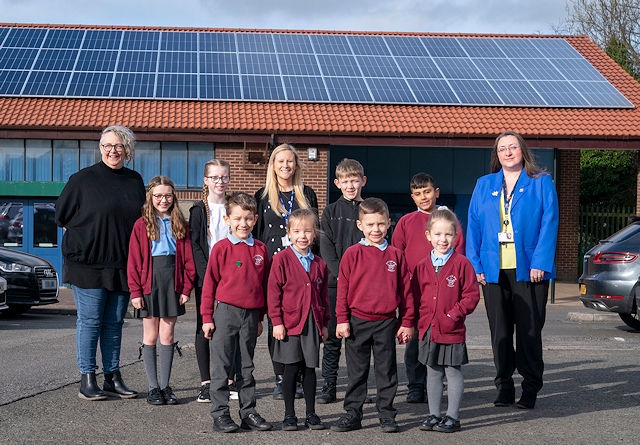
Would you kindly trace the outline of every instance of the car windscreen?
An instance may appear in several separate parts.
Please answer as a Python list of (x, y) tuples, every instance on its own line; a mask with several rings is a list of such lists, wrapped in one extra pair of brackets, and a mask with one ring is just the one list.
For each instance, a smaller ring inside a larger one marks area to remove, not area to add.
[(640, 222), (638, 223), (634, 223), (622, 229), (608, 238), (607, 237), (607, 242), (612, 243), (623, 243), (623, 242), (627, 245), (640, 246)]

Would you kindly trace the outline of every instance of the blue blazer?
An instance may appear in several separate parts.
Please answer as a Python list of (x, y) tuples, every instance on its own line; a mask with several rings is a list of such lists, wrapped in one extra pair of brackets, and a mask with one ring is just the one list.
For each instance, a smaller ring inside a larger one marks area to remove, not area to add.
[[(530, 281), (530, 268), (545, 270), (544, 279), (555, 278), (555, 266), (554, 261), (559, 220), (559, 212), (557, 195), (551, 176), (544, 172), (535, 178), (531, 178), (523, 171), (515, 185), (511, 210), (511, 219), (513, 226), (516, 257), (516, 281)], [(501, 230), (500, 211), (500, 197), (503, 180), (503, 170), (496, 173), (486, 175), (478, 179), (471, 198), (468, 215), (466, 246), (466, 255), (472, 264), (477, 274), (484, 273), (487, 282), (497, 283), (500, 269), (500, 259), (498, 234)]]

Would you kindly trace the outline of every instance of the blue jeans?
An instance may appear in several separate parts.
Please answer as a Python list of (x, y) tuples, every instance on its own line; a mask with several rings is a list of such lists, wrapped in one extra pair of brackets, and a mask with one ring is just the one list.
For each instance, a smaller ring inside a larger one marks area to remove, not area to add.
[(130, 297), (130, 293), (122, 291), (109, 291), (103, 288), (87, 289), (72, 286), (77, 313), (76, 333), (77, 362), (82, 374), (93, 372), (97, 369), (96, 360), (97, 345), (99, 339), (104, 373), (110, 373), (119, 370), (119, 366), (122, 332), (122, 328)]

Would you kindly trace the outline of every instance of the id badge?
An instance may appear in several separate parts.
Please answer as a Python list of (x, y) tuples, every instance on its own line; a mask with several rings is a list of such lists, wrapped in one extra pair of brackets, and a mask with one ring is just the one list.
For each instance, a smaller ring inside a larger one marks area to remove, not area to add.
[(513, 233), (507, 232), (499, 232), (498, 235), (498, 239), (499, 243), (513, 243), (514, 241), (513, 237)]
[(287, 247), (292, 244), (291, 243), (291, 242), (288, 236), (289, 235), (283, 235), (285, 236), (281, 237), (281, 240), (283, 247)]

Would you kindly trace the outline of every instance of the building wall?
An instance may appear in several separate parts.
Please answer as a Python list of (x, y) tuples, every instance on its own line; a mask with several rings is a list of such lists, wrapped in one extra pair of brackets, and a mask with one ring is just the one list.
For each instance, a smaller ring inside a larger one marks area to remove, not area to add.
[(557, 272), (557, 280), (562, 281), (576, 282), (578, 275), (578, 267), (579, 199), (580, 175), (580, 150), (558, 150), (558, 155), (556, 187), (558, 195), (560, 211), (560, 220), (556, 258)]

